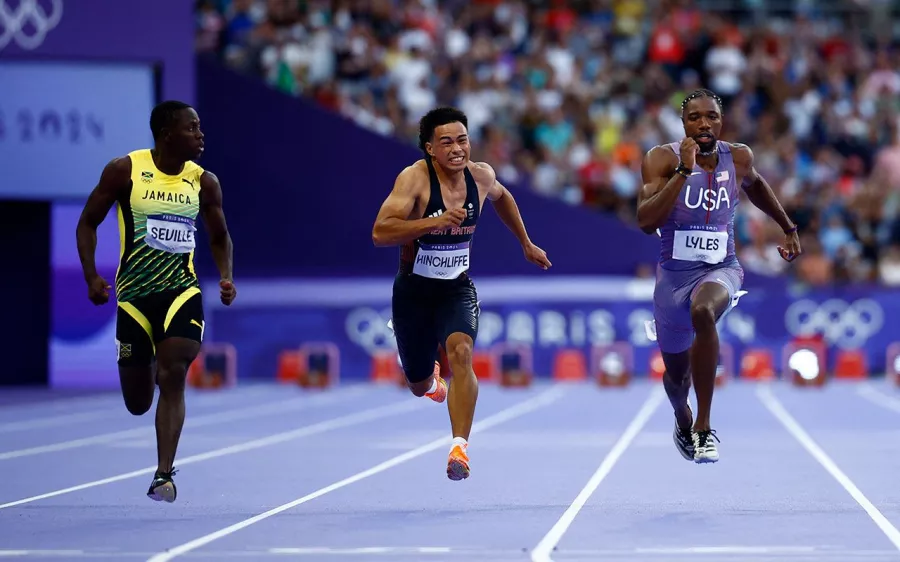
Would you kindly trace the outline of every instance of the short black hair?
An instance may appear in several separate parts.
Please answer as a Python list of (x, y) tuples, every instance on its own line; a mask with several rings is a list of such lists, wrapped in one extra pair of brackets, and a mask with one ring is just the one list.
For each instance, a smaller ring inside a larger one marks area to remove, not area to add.
[(465, 113), (454, 107), (445, 106), (433, 109), (424, 115), (419, 122), (419, 148), (427, 154), (425, 147), (426, 143), (430, 142), (436, 128), (440, 126), (455, 122), (460, 122), (468, 129), (467, 118)]
[(697, 89), (689, 94), (683, 101), (681, 105), (682, 114), (683, 114), (689, 102), (694, 99), (706, 97), (714, 100), (717, 104), (719, 109), (719, 113), (723, 115), (723, 103), (720, 97), (712, 91), (708, 89)]
[(183, 110), (193, 108), (188, 104), (175, 100), (168, 100), (160, 103), (153, 108), (150, 118), (150, 127), (154, 140), (158, 140), (161, 134), (162, 129), (170, 125), (176, 117), (177, 113)]

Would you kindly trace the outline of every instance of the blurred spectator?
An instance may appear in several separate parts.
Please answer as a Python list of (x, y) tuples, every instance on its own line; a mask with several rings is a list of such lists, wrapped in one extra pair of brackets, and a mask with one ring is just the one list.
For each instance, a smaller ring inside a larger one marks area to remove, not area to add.
[(900, 5), (888, 1), (834, 0), (794, 3), (792, 8), (770, 0), (545, 0), (206, 0), (197, 2), (197, 51), (214, 52), (233, 68), (257, 74), (287, 94), (305, 96), (373, 131), (415, 142), (417, 118), (435, 104), (454, 104), (468, 114), (475, 158), (489, 160), (502, 180), (633, 222), (643, 154), (654, 145), (681, 139), (680, 102), (689, 91), (706, 85), (725, 100), (725, 139), (751, 145), (757, 169), (766, 177), (803, 234), (806, 252), (796, 268), (786, 268), (776, 251), (784, 235), (743, 197), (735, 227), (739, 254), (748, 270), (769, 276), (790, 272), (801, 282), (813, 284), (870, 280), (893, 285), (900, 284), (900, 53), (898, 43)]
[(884, 249), (880, 260), (878, 273), (881, 282), (889, 286), (900, 286), (900, 245), (895, 244)]

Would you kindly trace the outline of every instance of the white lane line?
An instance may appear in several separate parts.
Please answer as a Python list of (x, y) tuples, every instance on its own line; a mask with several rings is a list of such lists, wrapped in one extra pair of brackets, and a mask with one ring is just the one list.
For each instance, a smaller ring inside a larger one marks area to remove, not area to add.
[(552, 562), (551, 554), (580, 511), (599, 486), (608, 475), (633, 441), (649, 420), (661, 402), (664, 396), (664, 390), (661, 384), (654, 385), (648, 397), (624, 431), (618, 440), (613, 446), (589, 480), (560, 518), (540, 541), (533, 550), (531, 558), (532, 562)]
[[(273, 403), (258, 405), (193, 417), (188, 416), (185, 422), (185, 428), (190, 429), (257, 417), (266, 416), (287, 411), (302, 409), (306, 406), (317, 407), (330, 404), (347, 398), (348, 394), (352, 395), (360, 392), (360, 388), (309, 397), (299, 397)], [(144, 427), (135, 428), (22, 449), (0, 452), (0, 461), (78, 448), (93, 445), (107, 443), (127, 438), (155, 435), (155, 427), (151, 424)]]
[[(309, 436), (372, 421), (377, 419), (405, 413), (428, 405), (425, 400), (406, 399), (401, 402), (374, 408), (360, 412), (327, 420), (292, 430), (191, 456), (175, 460), (175, 465), (179, 467), (228, 455), (244, 452)], [(153, 466), (78, 485), (6, 503), (0, 505), (0, 510), (32, 502), (145, 475), (155, 473), (157, 466)]]
[[(194, 550), (300, 505), (411, 460), (451, 443), (451, 437), (445, 437), (420, 446), (372, 467), (295, 500), (196, 539), (172, 548), (149, 558), (147, 562), (165, 562)], [(565, 387), (555, 386), (538, 395), (494, 414), (474, 424), (471, 433), (475, 434), (537, 410), (559, 399), (565, 391)]]
[(787, 430), (803, 447), (849, 494), (858, 503), (898, 550), (900, 550), (900, 531), (888, 520), (824, 451), (789, 413), (771, 391), (770, 385), (762, 385), (757, 388), (757, 396), (763, 404), (782, 424)]
[(867, 383), (857, 386), (857, 394), (869, 401), (877, 405), (895, 412), (900, 413), (900, 399), (891, 396), (876, 389)]

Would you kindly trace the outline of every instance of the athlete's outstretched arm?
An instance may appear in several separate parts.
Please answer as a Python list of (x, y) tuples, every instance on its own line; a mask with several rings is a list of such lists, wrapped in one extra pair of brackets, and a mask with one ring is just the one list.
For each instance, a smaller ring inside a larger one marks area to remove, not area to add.
[(732, 149), (736, 167), (736, 172), (743, 177), (742, 186), (752, 204), (761, 210), (774, 220), (785, 231), (790, 230), (794, 226), (766, 180), (758, 173), (753, 164), (754, 157), (750, 148), (745, 145), (734, 144)]
[(409, 166), (399, 174), (391, 192), (383, 203), (376, 218), (372, 232), (372, 238), (374, 245), (379, 247), (401, 245), (416, 239), (435, 229), (453, 224), (458, 225), (465, 219), (465, 211), (460, 209), (452, 209), (440, 217), (409, 220), (410, 215), (415, 207), (419, 196), (418, 191), (422, 181), (429, 181), (413, 166)]
[(687, 178), (675, 171), (678, 164), (678, 158), (672, 151), (658, 145), (646, 153), (642, 162), (641, 171), (643, 184), (638, 194), (637, 215), (637, 222), (642, 231), (648, 234), (653, 234), (656, 230), (664, 225), (675, 204)]
[(95, 263), (95, 253), (97, 241), (97, 229), (103, 221), (114, 204), (126, 190), (130, 182), (131, 162), (130, 157), (122, 157), (111, 160), (105, 167), (97, 184), (87, 199), (76, 228), (77, 247), (85, 279), (88, 284), (90, 300), (96, 304), (102, 304), (108, 301), (108, 291), (111, 287), (98, 274)]
[[(489, 174), (492, 179), (487, 195), (502, 222), (515, 236), (520, 244), (524, 245), (530, 241), (520, 211), (514, 198), (507, 188), (500, 183), (496, 178), (495, 173), (492, 168), (488, 167), (490, 170)], [(485, 175), (489, 175), (486, 170)]]
[(785, 246), (778, 248), (783, 258), (788, 261), (792, 261), (802, 253), (797, 230), (766, 180), (760, 175), (753, 165), (754, 159), (752, 151), (748, 146), (741, 144), (732, 144), (732, 151), (736, 169), (736, 173), (743, 177), (742, 186), (752, 204), (764, 212), (778, 224), (786, 235)]
[(226, 305), (230, 304), (236, 294), (233, 283), (233, 246), (224, 215), (222, 190), (218, 178), (212, 173), (205, 170), (200, 179), (200, 212), (208, 234), (212, 254), (220, 275), (221, 301)]
[(489, 186), (486, 196), (491, 202), (504, 225), (513, 233), (523, 248), (527, 260), (545, 269), (551, 267), (551, 263), (542, 249), (533, 244), (529, 237), (517, 204), (511, 192), (497, 180), (495, 172), (491, 166), (485, 163), (477, 163)]

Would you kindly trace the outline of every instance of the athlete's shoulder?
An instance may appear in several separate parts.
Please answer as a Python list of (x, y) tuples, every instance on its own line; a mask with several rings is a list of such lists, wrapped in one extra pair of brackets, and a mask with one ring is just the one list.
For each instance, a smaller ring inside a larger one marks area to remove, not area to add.
[(153, 149), (147, 148), (141, 148), (128, 152), (126, 156), (137, 159), (140, 158), (147, 158), (151, 156), (151, 150)]
[(723, 141), (720, 141), (720, 144), (732, 152), (740, 151), (741, 152), (752, 152), (751, 148), (747, 144), (741, 143), (735, 143)]
[(124, 155), (114, 157), (107, 163), (106, 167), (109, 168), (126, 169), (130, 170), (135, 163), (135, 159), (132, 152)]
[(114, 199), (126, 194), (126, 190), (130, 190), (133, 184), (132, 173), (133, 166), (130, 154), (114, 157), (104, 166), (95, 189), (100, 192), (110, 195)]
[(130, 178), (132, 170), (136, 165), (135, 162), (134, 152), (112, 158), (105, 166), (104, 171), (111, 173), (120, 178)]
[(429, 174), (427, 165), (424, 159), (420, 159), (401, 170), (398, 174), (396, 180), (395, 184), (413, 188), (417, 187), (428, 186), (429, 178)]
[(674, 143), (667, 143), (654, 146), (645, 152), (644, 157), (644, 162), (667, 162), (674, 159), (678, 160), (678, 150), (677, 145), (680, 144), (676, 142)]
[(152, 148), (142, 148), (128, 152), (125, 156), (121, 157), (123, 168), (127, 162), (127, 170), (129, 175), (137, 170), (147, 173), (151, 173), (155, 169), (155, 165), (153, 161)]
[(721, 146), (725, 147), (731, 154), (733, 159), (737, 164), (744, 163), (751, 163), (753, 160), (753, 154), (752, 150), (748, 145), (741, 143), (731, 143), (722, 141)]
[(135, 165), (139, 165), (148, 161), (152, 162), (152, 156), (151, 149), (147, 148), (132, 150), (126, 154), (123, 158), (128, 160)]
[(645, 152), (645, 155), (660, 155), (664, 154), (669, 155), (675, 155), (679, 154), (681, 141), (673, 141), (655, 145)]
[(200, 178), (205, 172), (204, 168), (195, 162), (189, 159), (185, 164), (182, 174), (184, 176)]
[[(196, 173), (200, 180), (201, 188), (204, 184), (210, 186), (220, 186), (220, 182), (217, 176), (212, 171), (206, 170), (201, 167), (197, 166)], [(187, 167), (184, 171), (187, 172)]]
[(490, 185), (496, 180), (496, 173), (492, 166), (485, 162), (469, 162), (467, 167), (477, 183), (484, 183)]
[(418, 160), (401, 170), (400, 174), (410, 175), (417, 174), (428, 175), (428, 166), (426, 161), (424, 158)]

